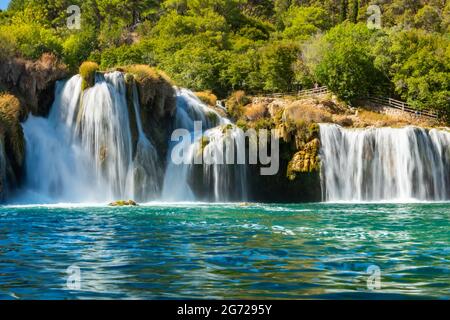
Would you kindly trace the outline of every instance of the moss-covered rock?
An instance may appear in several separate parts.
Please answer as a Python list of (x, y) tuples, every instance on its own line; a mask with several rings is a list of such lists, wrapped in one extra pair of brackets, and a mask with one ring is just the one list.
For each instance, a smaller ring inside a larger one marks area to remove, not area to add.
[(135, 201), (131, 200), (117, 200), (119, 201), (115, 201), (109, 204), (109, 206), (114, 207), (132, 206), (138, 206), (138, 205)]
[(287, 170), (287, 177), (291, 180), (295, 180), (298, 173), (307, 173), (318, 172), (320, 169), (320, 160), (319, 156), (320, 142), (317, 138), (306, 144), (304, 148), (296, 153), (295, 154), (290, 162), (289, 162)]
[[(7, 182), (8, 185), (12, 188), (16, 187), (20, 182), (23, 172), (25, 156), (25, 140), (23, 131), (20, 120), (24, 111), (18, 98), (10, 94), (2, 94), (0, 97), (0, 128), (1, 142), (4, 153), (4, 163), (6, 176), (2, 180)], [(0, 192), (0, 193), (4, 193), (4, 187)]]
[(94, 86), (95, 84), (95, 76), (99, 68), (98, 64), (94, 62), (88, 61), (85, 62), (80, 65), (79, 69), (79, 73), (82, 78), (82, 90), (84, 90)]
[(217, 126), (219, 123), (219, 117), (217, 113), (209, 111), (209, 112), (206, 113), (206, 118), (207, 118), (209, 123), (211, 126), (212, 127)]
[(175, 90), (173, 86), (173, 82), (163, 72), (145, 65), (133, 65), (122, 68), (123, 70), (133, 76), (137, 86), (141, 108), (141, 117), (143, 128), (147, 137), (151, 138), (157, 149), (161, 159), (166, 159), (170, 129), (173, 123), (173, 119), (176, 109), (176, 103)]
[(133, 74), (138, 86), (139, 91), (140, 101), (142, 108), (152, 110), (156, 116), (161, 117), (168, 114), (173, 114), (175, 110), (175, 93), (172, 81), (165, 74), (158, 70), (145, 65), (134, 65), (124, 68), (128, 73)]
[(25, 155), (25, 143), (23, 131), (20, 121), (23, 110), (21, 107), (20, 101), (14, 96), (9, 94), (0, 95), (0, 122), (3, 128), (5, 134), (7, 151), (12, 157), (14, 165), (18, 167), (22, 167)]

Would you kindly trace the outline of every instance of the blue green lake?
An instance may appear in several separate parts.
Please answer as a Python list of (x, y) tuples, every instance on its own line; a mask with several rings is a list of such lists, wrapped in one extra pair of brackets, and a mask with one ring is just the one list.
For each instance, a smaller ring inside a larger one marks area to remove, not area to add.
[[(115, 208), (95, 206), (0, 206), (0, 299), (242, 299), (402, 299), (429, 298), (448, 299), (450, 294), (450, 203), (378, 204), (297, 204), (293, 205), (245, 204), (166, 204), (157, 203), (134, 208)], [(67, 267), (76, 265), (81, 271), (80, 290), (67, 287)], [(370, 290), (366, 284), (370, 275), (367, 271), (372, 266), (379, 268), (381, 288)]]

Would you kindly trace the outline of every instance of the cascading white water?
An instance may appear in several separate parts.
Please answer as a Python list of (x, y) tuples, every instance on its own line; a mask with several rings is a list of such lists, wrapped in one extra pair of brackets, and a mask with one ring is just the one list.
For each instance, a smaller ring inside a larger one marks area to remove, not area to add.
[[(113, 72), (103, 75), (97, 73), (95, 86), (82, 92), (82, 80), (80, 76), (75, 76), (68, 80), (57, 84), (55, 100), (48, 118), (43, 118), (31, 116), (23, 125), (26, 142), (26, 176), (25, 189), (21, 193), (20, 202), (35, 203), (66, 202), (101, 202), (119, 199), (135, 199), (139, 201), (147, 201), (160, 197), (161, 189), (159, 182), (162, 178), (162, 171), (157, 152), (150, 139), (145, 134), (142, 126), (139, 98), (136, 85), (132, 85), (132, 100), (137, 132), (137, 141), (133, 141), (130, 114), (127, 104), (127, 89), (124, 76), (121, 72)], [(200, 189), (208, 190), (205, 199), (218, 201), (235, 200), (246, 200), (246, 165), (228, 165), (220, 161), (219, 155), (224, 154), (226, 159), (236, 152), (240, 158), (245, 150), (242, 146), (245, 141), (243, 133), (212, 109), (203, 104), (193, 93), (185, 89), (179, 89), (177, 95), (177, 112), (174, 128), (185, 128), (191, 137), (198, 135), (203, 138), (191, 142), (185, 155), (186, 164), (176, 165), (171, 161), (169, 152), (167, 169), (164, 178), (163, 200), (190, 201), (198, 200), (192, 187), (196, 182)], [(199, 166), (193, 163), (196, 154), (203, 152), (213, 161), (202, 163), (199, 176)], [(194, 121), (200, 121), (206, 132), (195, 132)], [(202, 139), (208, 139), (208, 146), (202, 145)], [(170, 150), (177, 143), (170, 142)]]
[[(245, 164), (237, 164), (231, 165), (226, 159), (245, 158), (245, 138), (243, 132), (234, 126), (228, 119), (221, 117), (218, 113), (201, 102), (191, 91), (180, 88), (177, 92), (177, 110), (174, 129), (186, 129), (189, 134), (183, 138), (191, 141), (189, 147), (183, 155), (183, 164), (175, 164), (171, 157), (172, 151), (179, 141), (171, 142), (169, 150), (167, 171), (165, 175), (162, 195), (164, 200), (171, 201), (192, 201), (197, 200), (192, 189), (192, 184), (200, 184), (198, 189), (207, 189), (203, 200), (219, 201), (242, 200), (247, 199), (247, 172)], [(199, 153), (203, 159), (200, 172), (194, 162)], [(204, 132), (198, 131), (194, 125), (195, 121), (201, 122), (201, 126)], [(205, 146), (204, 139), (208, 140)], [(202, 137), (200, 140), (195, 137)]]
[(345, 129), (337, 125), (323, 124), (320, 127), (321, 144), (322, 182), (325, 201), (369, 201), (450, 200), (450, 132), (433, 129), (429, 130), (413, 127), (399, 128)]
[(135, 152), (132, 171), (129, 177), (127, 185), (134, 199), (154, 199), (159, 196), (160, 188), (159, 182), (162, 177), (162, 169), (159, 164), (158, 153), (154, 146), (147, 137), (144, 132), (140, 115), (141, 113), (140, 108), (139, 97), (136, 84), (134, 82), (132, 91), (134, 112), (136, 116), (136, 122), (138, 134), (138, 139)]
[(139, 134), (139, 138), (134, 153), (126, 95), (126, 87), (123, 73), (114, 72), (103, 75), (97, 75), (95, 85), (81, 93), (81, 76), (74, 76), (69, 81), (57, 83), (56, 96), (50, 115), (47, 119), (32, 116), (23, 124), (26, 142), (26, 189), (22, 201), (33, 202), (76, 201), (74, 202), (105, 201), (126, 198), (131, 198), (143, 201), (154, 199), (157, 195), (158, 185), (156, 169), (158, 159), (156, 151), (143, 132), (140, 117), (139, 103), (137, 93), (133, 93), (134, 107)]

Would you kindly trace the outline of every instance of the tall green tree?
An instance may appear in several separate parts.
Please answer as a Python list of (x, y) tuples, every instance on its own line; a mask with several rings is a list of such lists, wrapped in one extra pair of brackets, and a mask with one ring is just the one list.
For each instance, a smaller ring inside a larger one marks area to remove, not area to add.
[(327, 86), (341, 98), (346, 101), (351, 101), (356, 98), (364, 96), (381, 90), (385, 87), (387, 80), (381, 71), (377, 69), (374, 62), (375, 58), (371, 50), (373, 40), (376, 35), (374, 31), (369, 30), (364, 24), (358, 24), (344, 23), (333, 28), (323, 38), (319, 39), (322, 50), (318, 63), (314, 68), (314, 73), (318, 81)]

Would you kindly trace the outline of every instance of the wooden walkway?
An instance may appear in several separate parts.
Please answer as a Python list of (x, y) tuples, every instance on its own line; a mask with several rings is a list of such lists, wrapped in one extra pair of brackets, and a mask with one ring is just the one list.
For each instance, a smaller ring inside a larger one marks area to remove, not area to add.
[(397, 100), (391, 98), (377, 97), (369, 96), (367, 99), (371, 102), (379, 105), (383, 107), (387, 107), (392, 108), (415, 115), (415, 116), (432, 118), (437, 119), (439, 118), (438, 114), (434, 111), (429, 109), (423, 109), (421, 110), (415, 109), (407, 103)]
[[(413, 115), (419, 117), (426, 117), (435, 119), (439, 119), (439, 115), (436, 111), (429, 109), (424, 109), (420, 110), (416, 109), (408, 103), (390, 98), (370, 96), (365, 98), (367, 100), (381, 107), (393, 108)], [(252, 94), (253, 96), (269, 98), (281, 98), (287, 96), (291, 96), (295, 97), (299, 99), (305, 99), (323, 95), (332, 94), (332, 92), (325, 86), (316, 88), (308, 89), (295, 92), (275, 93), (270, 94), (264, 93), (260, 93)], [(218, 100), (218, 107), (225, 109), (222, 100), (219, 104)]]
[[(397, 100), (391, 98), (368, 96), (370, 97), (365, 98), (369, 101), (382, 107), (386, 107), (396, 109), (413, 115), (419, 117), (426, 117), (435, 119), (439, 119), (438, 113), (433, 110), (429, 109), (424, 109), (420, 110), (416, 109), (407, 103)], [(276, 93), (262, 96), (276, 98), (282, 97), (288, 95), (297, 97), (299, 99), (304, 99), (322, 95), (331, 94), (333, 93), (325, 86), (304, 90), (298, 92), (284, 93)]]
[(321, 87), (310, 89), (303, 90), (295, 92), (275, 93), (269, 94), (265, 93), (253, 94), (254, 96), (272, 98), (281, 98), (287, 96), (292, 96), (296, 97), (300, 99), (304, 98), (308, 98), (316, 96), (323, 95), (331, 93), (326, 86), (322, 86), (324, 87)]

